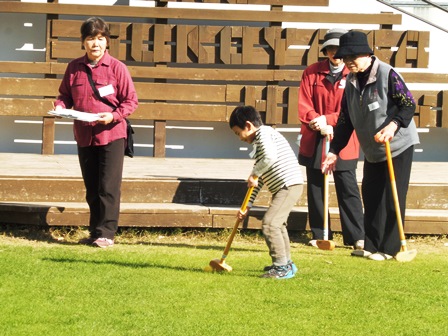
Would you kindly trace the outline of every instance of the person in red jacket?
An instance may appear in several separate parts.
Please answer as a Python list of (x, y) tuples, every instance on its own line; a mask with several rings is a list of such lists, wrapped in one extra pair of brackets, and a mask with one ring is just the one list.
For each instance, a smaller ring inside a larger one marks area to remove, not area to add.
[[(321, 163), (325, 157), (326, 139), (325, 130), (328, 125), (335, 126), (340, 112), (341, 101), (349, 71), (341, 60), (333, 58), (339, 47), (339, 39), (347, 30), (337, 28), (327, 31), (321, 50), (327, 58), (311, 65), (304, 70), (299, 90), (299, 99), (298, 110), (301, 123), (301, 138), (299, 148), (299, 163), (306, 167), (307, 185), (307, 194), (309, 221), (312, 235), (309, 245), (317, 247), (316, 240), (323, 240), (324, 204), (324, 176), (321, 170)], [(340, 159), (333, 174), (335, 187), (338, 201), (344, 245), (352, 246), (356, 249), (364, 249), (364, 231), (362, 203), (356, 177), (356, 169), (359, 156), (359, 143), (354, 132), (348, 144), (340, 153)], [(331, 225), (329, 222), (329, 239), (332, 239)]]

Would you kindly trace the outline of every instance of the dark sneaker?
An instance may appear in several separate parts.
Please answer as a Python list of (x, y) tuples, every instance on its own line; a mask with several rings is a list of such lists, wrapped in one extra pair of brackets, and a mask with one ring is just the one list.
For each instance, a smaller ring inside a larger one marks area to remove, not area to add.
[(91, 244), (94, 246), (104, 248), (111, 247), (114, 245), (114, 241), (112, 239), (104, 238), (98, 238)]
[(295, 274), (293, 272), (292, 266), (289, 264), (282, 266), (275, 266), (261, 276), (261, 278), (286, 279), (294, 278)]
[[(297, 273), (298, 269), (294, 262), (291, 260), (289, 260), (288, 263), (288, 265), (290, 265), (292, 269), (294, 276)], [(276, 266), (272, 264), (273, 265), (265, 266), (263, 270), (266, 272), (267, 272), (274, 268)]]
[(89, 237), (85, 237), (87, 238), (83, 238), (78, 241), (79, 244), (88, 245), (92, 245), (95, 240), (95, 238)]

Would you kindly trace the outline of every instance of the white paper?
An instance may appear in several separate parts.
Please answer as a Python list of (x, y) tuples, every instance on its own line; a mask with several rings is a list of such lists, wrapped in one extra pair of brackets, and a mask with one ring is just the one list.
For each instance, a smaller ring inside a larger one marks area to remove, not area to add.
[(48, 112), (49, 114), (61, 117), (79, 120), (81, 121), (92, 122), (96, 121), (100, 118), (98, 114), (82, 112), (70, 109), (61, 109), (57, 111), (52, 110)]

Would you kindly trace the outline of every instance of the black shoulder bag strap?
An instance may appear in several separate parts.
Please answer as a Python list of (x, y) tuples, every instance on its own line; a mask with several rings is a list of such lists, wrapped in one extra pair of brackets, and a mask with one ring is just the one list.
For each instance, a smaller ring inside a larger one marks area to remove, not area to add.
[(89, 82), (95, 94), (102, 102), (115, 109), (118, 107), (109, 101), (101, 96), (92, 78), (91, 69), (87, 69), (87, 71), (86, 71), (88, 76)]
[[(125, 150), (125, 155), (131, 157), (135, 156), (134, 155), (134, 142), (133, 137), (134, 131), (128, 119), (124, 118), (126, 122), (127, 126), (127, 144)], [(87, 74), (89, 81), (90, 84), (96, 96), (104, 103), (111, 107), (115, 110), (118, 107), (106, 99), (101, 96), (97, 88), (96, 87), (92, 77), (91, 70), (92, 69), (87, 69)]]

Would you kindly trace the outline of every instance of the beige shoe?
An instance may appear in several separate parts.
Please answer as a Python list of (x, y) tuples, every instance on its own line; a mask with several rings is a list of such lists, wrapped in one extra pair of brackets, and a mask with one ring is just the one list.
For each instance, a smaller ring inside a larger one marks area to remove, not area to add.
[(389, 260), (393, 258), (392, 256), (384, 253), (379, 252), (372, 254), (367, 257), (371, 260), (380, 261)]
[(357, 240), (354, 245), (354, 250), (363, 250), (364, 248), (364, 240)]
[(355, 250), (351, 252), (352, 257), (353, 256), (360, 257), (369, 257), (373, 254), (371, 252), (363, 250)]

